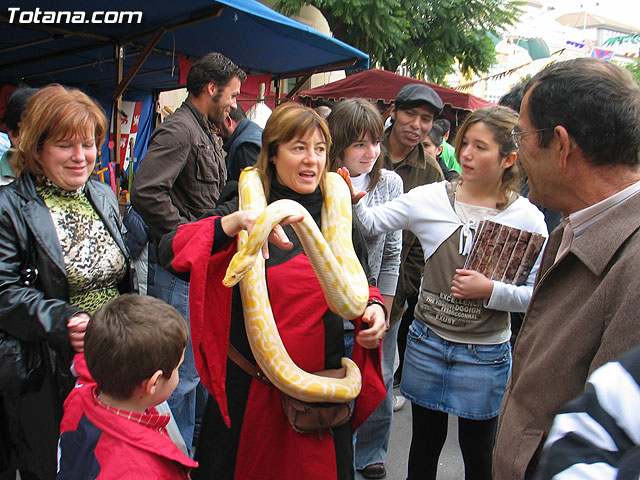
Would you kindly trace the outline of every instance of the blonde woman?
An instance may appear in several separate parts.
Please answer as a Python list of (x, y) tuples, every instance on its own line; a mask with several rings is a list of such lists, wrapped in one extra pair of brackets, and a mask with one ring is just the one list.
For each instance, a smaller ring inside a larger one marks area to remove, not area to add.
[(491, 456), (500, 405), (511, 367), (510, 330), (509, 311), (525, 311), (531, 297), (540, 257), (523, 285), (512, 285), (489, 279), (477, 271), (463, 269), (479, 220), (490, 220), (513, 227), (548, 235), (543, 216), (526, 198), (517, 195), (520, 184), (516, 147), (511, 134), (518, 118), (516, 113), (505, 107), (496, 106), (475, 111), (469, 115), (459, 129), (456, 139), (456, 155), (463, 169), (460, 182), (444, 182), (418, 187), (392, 201), (381, 206), (369, 208), (360, 201), (354, 209), (366, 232), (372, 234), (407, 228), (419, 238), (424, 252), (425, 266), (415, 317), (409, 331), (404, 361), (401, 388), (402, 393), (412, 404), (413, 433), (408, 466), (408, 479), (435, 479), (439, 456), (447, 434), (448, 413), (459, 417), (459, 439), (465, 465), (465, 479), (491, 479)]

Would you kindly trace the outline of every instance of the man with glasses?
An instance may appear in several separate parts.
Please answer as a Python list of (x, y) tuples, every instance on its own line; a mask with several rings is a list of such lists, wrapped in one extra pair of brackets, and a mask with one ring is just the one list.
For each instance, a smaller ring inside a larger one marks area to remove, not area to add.
[(627, 72), (612, 64), (591, 58), (581, 58), (550, 65), (531, 79), (526, 87), (518, 124), (512, 135), (519, 149), (519, 159), (527, 174), (531, 201), (563, 213), (564, 221), (550, 236), (543, 257), (534, 292), (515, 348), (512, 374), (503, 399), (494, 454), (494, 480), (532, 479), (543, 444), (555, 416), (566, 402), (581, 393), (590, 374), (600, 366), (615, 359), (640, 342), (640, 322), (638, 294), (640, 290), (640, 168), (640, 90)]
[(549, 128), (538, 129), (525, 131), (519, 131), (517, 127), (512, 130), (511, 134), (513, 138), (514, 143), (519, 150), (520, 146), (520, 143), (519, 138), (524, 135), (531, 133), (540, 132), (549, 130)]

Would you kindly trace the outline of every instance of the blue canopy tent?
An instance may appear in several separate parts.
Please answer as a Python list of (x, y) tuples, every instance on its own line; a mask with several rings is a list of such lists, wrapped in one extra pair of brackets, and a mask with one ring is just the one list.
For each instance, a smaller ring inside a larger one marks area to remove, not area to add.
[[(179, 57), (194, 61), (209, 52), (216, 51), (226, 55), (250, 74), (271, 74), (275, 79), (301, 77), (290, 97), (312, 73), (349, 68), (369, 68), (369, 55), (278, 13), (255, 0), (192, 0), (180, 2), (163, 2), (156, 0), (112, 0), (90, 7), (85, 0), (58, 0), (44, 4), (39, 0), (21, 0), (19, 6), (0, 12), (0, 84), (37, 86), (56, 82), (69, 86), (80, 87), (100, 100), (116, 118), (115, 126), (119, 129), (120, 102), (123, 94), (136, 100), (144, 99), (147, 120), (154, 113), (150, 92), (180, 87)], [(142, 158), (147, 141), (138, 141), (135, 146), (135, 157)], [(91, 22), (97, 10), (97, 17), (102, 23)], [(118, 19), (122, 14), (122, 22), (108, 23)], [(148, 121), (148, 135), (153, 122)]]

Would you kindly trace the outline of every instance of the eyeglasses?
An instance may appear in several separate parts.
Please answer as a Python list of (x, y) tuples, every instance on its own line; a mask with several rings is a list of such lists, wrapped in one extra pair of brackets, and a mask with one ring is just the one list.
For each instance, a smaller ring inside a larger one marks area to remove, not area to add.
[(523, 135), (526, 134), (550, 130), (550, 128), (535, 129), (526, 131), (519, 131), (515, 128), (514, 128), (511, 133), (515, 145), (519, 150), (519, 146), (520, 147), (518, 138)]

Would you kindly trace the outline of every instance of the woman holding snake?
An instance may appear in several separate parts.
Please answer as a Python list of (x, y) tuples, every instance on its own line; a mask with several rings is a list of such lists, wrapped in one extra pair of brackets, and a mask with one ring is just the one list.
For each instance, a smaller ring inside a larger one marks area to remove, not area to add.
[(540, 260), (539, 256), (524, 285), (513, 285), (489, 279), (477, 271), (463, 269), (479, 220), (489, 220), (515, 228), (547, 235), (543, 214), (525, 198), (518, 195), (520, 179), (516, 162), (517, 149), (511, 134), (518, 118), (516, 113), (505, 107), (496, 106), (478, 110), (470, 114), (459, 128), (456, 139), (456, 156), (463, 169), (460, 181), (436, 183), (417, 187), (386, 204), (371, 208), (358, 201), (361, 194), (353, 194), (356, 215), (369, 235), (402, 228), (410, 230), (419, 238), (424, 252), (425, 266), (415, 317), (408, 334), (401, 384), (402, 394), (412, 402), (412, 437), (408, 466), (408, 479), (435, 479), (440, 453), (447, 434), (448, 414), (458, 415), (458, 434), (464, 462), (466, 479), (491, 479), (491, 458), (500, 404), (511, 368), (510, 329), (509, 312), (527, 310)]
[[(248, 373), (256, 368), (250, 336), (262, 335), (247, 327), (252, 313), (243, 288), (223, 288), (222, 279), (236, 249), (236, 237), (241, 231), (253, 228), (258, 213), (238, 208), (238, 185), (231, 181), (222, 193), (218, 206), (209, 217), (184, 225), (161, 240), (159, 257), (177, 273), (190, 273), (191, 330), (197, 366), (203, 382), (212, 394), (207, 405), (196, 453), (200, 467), (192, 473), (192, 478), (241, 479), (353, 479), (352, 432), (376, 407), (384, 395), (377, 349), (385, 333), (385, 314), (377, 288), (369, 288), (370, 299), (361, 319), (356, 319), (356, 346), (353, 357), (362, 372), (362, 386), (351, 421), (324, 434), (296, 432), (283, 412), (281, 392), (275, 387), (259, 380), (262, 372)], [(252, 305), (261, 311), (259, 316), (273, 314), (282, 343), (294, 363), (308, 373), (340, 368), (344, 350), (342, 318), (331, 311), (297, 233), (288, 225), (275, 232), (278, 241), (265, 256), (266, 289), (255, 288), (247, 293), (259, 297)], [(274, 111), (263, 132), (263, 145), (256, 167), (247, 171), (245, 177), (258, 173), (266, 202), (270, 204), (281, 199), (294, 200), (306, 208), (315, 222), (321, 225), (323, 205), (332, 193), (327, 191), (327, 156), (331, 141), (326, 123), (312, 110), (297, 104), (285, 104)], [(269, 342), (270, 338), (260, 338), (261, 345)], [(241, 176), (240, 192), (246, 187)], [(282, 225), (301, 219), (289, 218)], [(360, 328), (362, 321), (369, 327)]]

